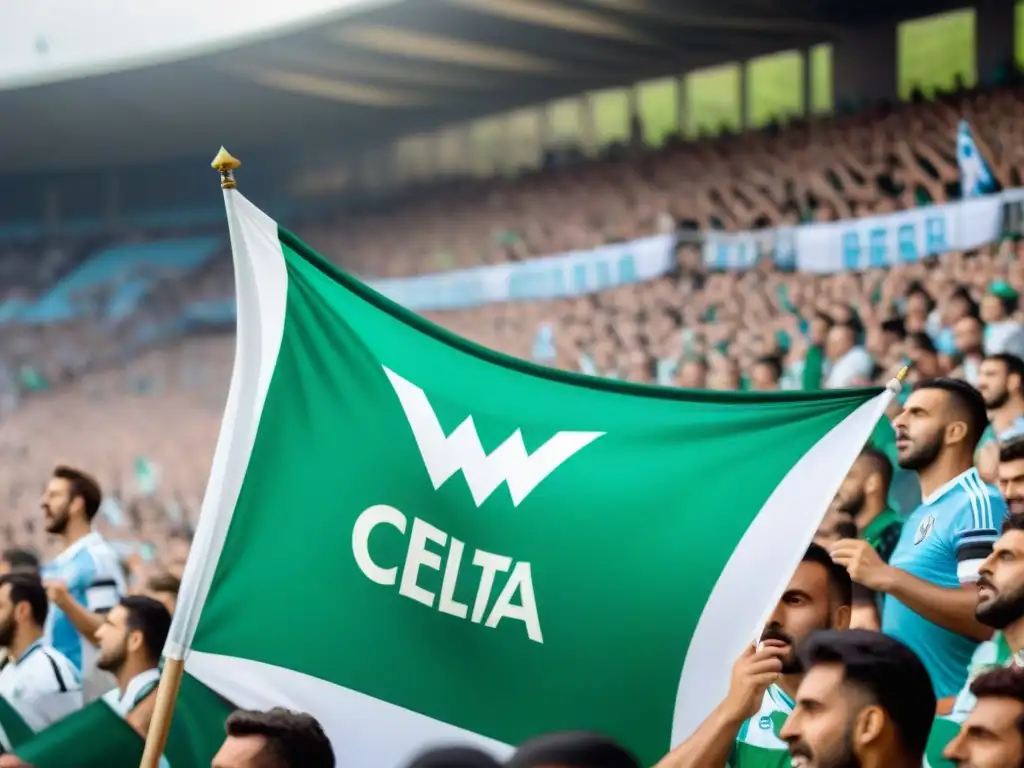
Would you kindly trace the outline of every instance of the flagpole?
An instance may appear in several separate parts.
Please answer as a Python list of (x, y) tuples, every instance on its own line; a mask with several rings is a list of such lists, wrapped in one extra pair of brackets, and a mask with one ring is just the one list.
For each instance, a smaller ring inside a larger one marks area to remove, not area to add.
[[(146, 735), (145, 745), (140, 768), (159, 768), (160, 760), (166, 745), (181, 684), (184, 674), (187, 649), (176, 648), (166, 654), (155, 701), (154, 709)], [(236, 189), (233, 171), (242, 164), (222, 146), (210, 165), (221, 174), (221, 189)]]

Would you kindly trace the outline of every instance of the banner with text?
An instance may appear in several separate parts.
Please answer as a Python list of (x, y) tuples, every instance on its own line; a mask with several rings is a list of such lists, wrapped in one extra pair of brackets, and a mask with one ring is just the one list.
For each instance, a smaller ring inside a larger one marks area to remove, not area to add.
[(999, 239), (1002, 232), (1003, 207), (1007, 195), (1015, 194), (1024, 198), (1024, 190), (1014, 190), (1010, 193), (972, 198), (951, 203), (923, 207), (891, 214), (837, 222), (809, 225), (798, 228), (796, 239), (797, 266), (800, 270), (821, 273), (884, 267), (910, 263), (953, 250), (966, 250), (976, 248)]
[(871, 217), (747, 232), (704, 232), (703, 258), (709, 268), (727, 270), (752, 268), (760, 258), (770, 258), (780, 267), (822, 273), (885, 267), (908, 263), (954, 250), (969, 250), (995, 241), (1015, 227), (1007, 219), (1024, 204), (1024, 189), (1017, 188), (999, 193)]
[(675, 234), (655, 236), (589, 250), (566, 253), (519, 262), (437, 273), (420, 277), (373, 280), (367, 281), (374, 289), (409, 309), (420, 311), (457, 309), (516, 300), (541, 300), (577, 296), (631, 283), (648, 281), (670, 271), (674, 263)]
[(797, 258), (796, 245), (796, 236), (798, 227), (780, 227), (780, 228), (734, 233), (709, 230), (702, 232), (704, 261), (708, 268), (722, 271), (733, 270), (745, 270), (753, 267), (763, 258), (771, 259), (779, 268), (790, 269), (795, 267)]

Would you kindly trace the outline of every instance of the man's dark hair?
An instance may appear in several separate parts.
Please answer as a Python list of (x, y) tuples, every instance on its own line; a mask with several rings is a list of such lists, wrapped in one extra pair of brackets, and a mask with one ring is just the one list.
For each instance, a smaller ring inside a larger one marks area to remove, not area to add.
[(144, 645), (151, 661), (155, 663), (159, 661), (169, 632), (171, 621), (171, 616), (164, 604), (152, 598), (139, 595), (122, 597), (119, 604), (127, 611), (127, 625), (130, 631), (138, 631), (142, 633)]
[(7, 563), (11, 571), (17, 573), (39, 574), (40, 565), (38, 556), (33, 552), (29, 550), (20, 548), (9, 548), (4, 551), (2, 555), (2, 560)]
[(773, 379), (777, 382), (781, 379), (783, 372), (783, 368), (782, 363), (779, 357), (775, 355), (767, 355), (759, 357), (755, 361), (755, 365), (763, 365), (767, 367), (771, 370)]
[(501, 763), (483, 751), (466, 747), (443, 747), (425, 751), (408, 764), (407, 768), (501, 768)]
[(836, 322), (829, 328), (839, 328), (846, 329), (854, 339), (856, 341), (860, 336), (859, 324), (854, 320), (852, 319), (848, 321)]
[(899, 740), (908, 756), (914, 758), (923, 756), (933, 722), (936, 706), (936, 697), (927, 671), (918, 656), (901, 642), (887, 635), (866, 630), (823, 630), (812, 634), (797, 653), (804, 671), (822, 664), (837, 664), (844, 668), (844, 683), (867, 695), (888, 714), (894, 725)]
[(984, 400), (976, 388), (963, 380), (945, 377), (940, 377), (922, 381), (915, 386), (914, 391), (933, 389), (946, 392), (958, 417), (965, 421), (967, 428), (967, 445), (972, 451), (976, 448), (981, 437), (988, 425), (988, 416)]
[(180, 589), (180, 579), (170, 573), (165, 571), (161, 571), (150, 576), (147, 581), (147, 587), (150, 591), (159, 592), (165, 592), (177, 595)]
[(937, 350), (931, 338), (925, 332), (913, 332), (907, 335), (907, 343), (911, 346), (931, 354), (937, 354)]
[(10, 585), (10, 597), (13, 606), (26, 601), (30, 606), (33, 622), (40, 627), (44, 626), (48, 613), (48, 603), (46, 591), (39, 577), (31, 574), (23, 573), (10, 573), (0, 577), (0, 588), (4, 585)]
[(1000, 462), (1006, 462), (1024, 459), (1024, 435), (1018, 435), (1005, 442), (1000, 444), (999, 459)]
[(906, 295), (909, 299), (909, 297), (916, 294), (923, 296), (926, 302), (927, 311), (930, 312), (935, 308), (935, 301), (921, 282), (914, 280), (907, 286)]
[(1012, 375), (1017, 375), (1022, 386), (1024, 386), (1024, 361), (1016, 355), (1008, 353), (996, 353), (998, 354), (987, 355), (983, 361), (996, 361), (1002, 363), (1005, 367), (1007, 376)]
[(1007, 515), (1004, 519), (1001, 531), (1003, 533), (1010, 531), (1020, 531), (1024, 532), (1024, 516), (1016, 515)]
[(102, 493), (99, 485), (93, 477), (77, 469), (63, 465), (58, 465), (53, 472), (53, 477), (66, 480), (70, 487), (70, 498), (81, 497), (87, 521), (91, 522), (99, 510), (102, 500)]
[(882, 491), (884, 496), (888, 498), (894, 472), (893, 466), (891, 461), (885, 453), (874, 446), (868, 445), (861, 452), (859, 459), (870, 463), (871, 471), (879, 474), (881, 478), (883, 485)]
[(827, 550), (818, 544), (812, 543), (805, 552), (801, 562), (817, 563), (827, 570), (830, 587), (834, 593), (840, 605), (850, 606), (852, 602), (852, 580), (847, 570), (833, 561)]
[(507, 764), (507, 768), (536, 768), (555, 765), (567, 768), (642, 768), (639, 760), (630, 752), (611, 738), (600, 734), (582, 731), (567, 731), (547, 734), (531, 739), (522, 744)]
[(906, 338), (907, 334), (904, 319), (901, 317), (897, 316), (884, 320), (881, 325), (882, 332), (893, 334), (901, 340)]
[(876, 593), (871, 589), (860, 584), (854, 583), (852, 589), (852, 601), (853, 605), (869, 605), (877, 609), (878, 603), (878, 599)]
[(292, 711), (282, 708), (276, 708), (266, 711), (255, 711), (237, 710), (228, 717), (225, 724), (227, 735), (231, 737), (261, 736), (266, 739), (265, 753), (275, 761), (268, 764), (268, 768), (335, 768), (335, 758), (331, 744), (318, 721), (311, 715)]
[(968, 316), (978, 319), (979, 309), (978, 304), (973, 297), (968, 289), (963, 286), (958, 286), (949, 299), (954, 300), (959, 299), (965, 301), (968, 305)]
[(859, 534), (857, 526), (852, 520), (842, 520), (835, 525), (834, 530), (835, 535), (845, 539), (856, 539)]
[[(977, 699), (988, 698), (1003, 698), (1015, 700), (1024, 705), (1024, 670), (1015, 666), (994, 668), (981, 674), (973, 680), (970, 686), (970, 691)], [(1024, 713), (1015, 721), (1018, 731), (1024, 738)]]

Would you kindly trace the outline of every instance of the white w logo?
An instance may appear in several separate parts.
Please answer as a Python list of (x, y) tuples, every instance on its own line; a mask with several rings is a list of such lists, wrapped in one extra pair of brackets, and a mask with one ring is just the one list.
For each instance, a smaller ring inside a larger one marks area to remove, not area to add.
[(461, 468), (476, 506), (480, 507), (502, 482), (506, 482), (514, 506), (518, 506), (548, 475), (577, 452), (605, 433), (601, 432), (558, 432), (533, 453), (528, 455), (519, 428), (488, 456), (484, 451), (471, 416), (467, 417), (449, 436), (445, 435), (425, 394), (420, 388), (384, 367), (408, 420), (431, 481), (436, 491)]

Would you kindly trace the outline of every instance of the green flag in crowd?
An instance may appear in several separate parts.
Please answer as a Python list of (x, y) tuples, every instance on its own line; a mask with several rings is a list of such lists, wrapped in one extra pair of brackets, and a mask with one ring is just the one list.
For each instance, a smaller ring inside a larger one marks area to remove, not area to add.
[[(35, 768), (67, 768), (72, 764), (77, 768), (137, 768), (142, 757), (144, 740), (105, 700), (100, 699), (55, 724), (16, 748), (16, 755)], [(161, 768), (193, 768), (208, 766), (224, 738), (224, 722), (233, 707), (188, 674), (183, 679)]]
[(68, 760), (73, 756), (75, 765), (81, 768), (100, 768), (105, 765), (114, 768), (138, 767), (142, 754), (143, 740), (104, 700), (97, 700), (88, 706), (52, 725), (16, 750), (16, 754), (35, 768), (63, 768), (69, 764)]
[(887, 390), (756, 394), (688, 392), (609, 381), (544, 368), (484, 349), (442, 330), (338, 271), (232, 190), (225, 192), (235, 260), (238, 314), (236, 363), (211, 476), (167, 649), (197, 680), (242, 708), (290, 707), (316, 715), (333, 741), (341, 765), (392, 768), (429, 743), (474, 743), (501, 755), (526, 738), (550, 730), (593, 729), (620, 739), (649, 764), (690, 733), (725, 693), (732, 661), (755, 636), (809, 543), (823, 512), (892, 396)]
[(147, 458), (143, 456), (139, 456), (134, 459), (134, 473), (138, 492), (143, 495), (153, 495), (156, 491), (159, 484), (159, 468)]
[(0, 695), (0, 751), (7, 753), (13, 752), (36, 735), (32, 728), (14, 706), (4, 697)]

